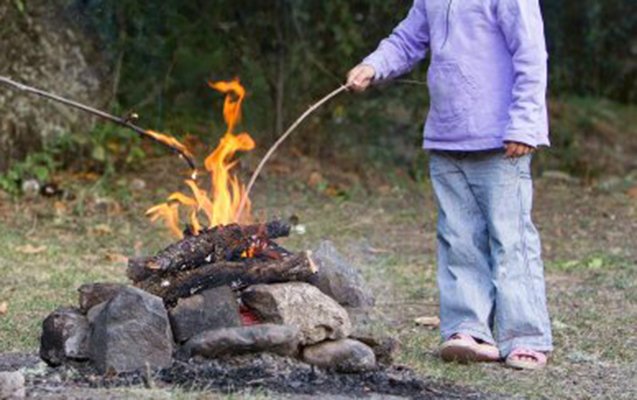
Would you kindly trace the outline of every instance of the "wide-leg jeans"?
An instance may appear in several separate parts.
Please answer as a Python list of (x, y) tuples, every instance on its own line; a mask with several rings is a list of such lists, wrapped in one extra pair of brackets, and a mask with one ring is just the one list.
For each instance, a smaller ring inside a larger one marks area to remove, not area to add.
[(547, 309), (540, 238), (531, 218), (533, 187), (530, 167), (531, 155), (515, 158), (505, 158), (503, 150), (475, 152), (454, 152), (432, 151), (430, 155), (430, 173), (439, 212), (437, 229), (438, 249), (438, 283), (440, 294), (441, 333), (444, 341), (455, 333), (465, 333), (488, 343), (497, 344), (502, 357), (506, 357), (513, 349), (521, 347), (539, 351), (552, 351), (551, 327)]

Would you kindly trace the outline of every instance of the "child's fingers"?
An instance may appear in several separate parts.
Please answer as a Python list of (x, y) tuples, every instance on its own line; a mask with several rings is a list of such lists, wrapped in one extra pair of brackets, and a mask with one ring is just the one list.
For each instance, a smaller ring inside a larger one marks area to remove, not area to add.
[(368, 84), (369, 86), (370, 79), (364, 70), (355, 71), (350, 80), (350, 85), (354, 90), (361, 91), (367, 88)]
[(374, 75), (374, 70), (370, 66), (364, 65), (358, 65), (351, 70), (348, 74), (347, 79), (347, 86), (353, 90), (359, 92), (363, 91), (370, 85)]
[(524, 156), (532, 153), (536, 150), (532, 147), (521, 143), (511, 142), (507, 142), (505, 145), (505, 157), (510, 158), (515, 158)]
[(506, 143), (506, 148), (505, 157), (510, 158), (514, 157), (517, 147), (515, 143)]

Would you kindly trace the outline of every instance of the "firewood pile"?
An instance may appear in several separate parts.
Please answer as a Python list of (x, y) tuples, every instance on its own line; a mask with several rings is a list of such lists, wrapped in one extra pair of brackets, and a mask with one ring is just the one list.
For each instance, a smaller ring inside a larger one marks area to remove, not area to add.
[(100, 373), (117, 374), (147, 368), (160, 369), (169, 367), (176, 360), (192, 362), (250, 354), (269, 353), (298, 359), (311, 365), (343, 372), (362, 372), (376, 369), (379, 365), (391, 363), (397, 347), (395, 339), (373, 336), (365, 319), (374, 303), (373, 297), (359, 272), (344, 259), (330, 242), (321, 242), (315, 251), (290, 252), (274, 241), (290, 234), (290, 225), (279, 220), (250, 226), (234, 224), (201, 230), (197, 235), (186, 233), (184, 238), (152, 256), (129, 259), (127, 275), (133, 285), (114, 283), (89, 283), (79, 287), (79, 303), (77, 307), (59, 307), (43, 321), (40, 355), (49, 365), (76, 364), (92, 366)]

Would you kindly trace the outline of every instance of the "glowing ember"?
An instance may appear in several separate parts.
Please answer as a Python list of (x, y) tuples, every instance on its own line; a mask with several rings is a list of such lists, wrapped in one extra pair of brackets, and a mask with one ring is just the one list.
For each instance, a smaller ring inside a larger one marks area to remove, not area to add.
[(188, 222), (194, 234), (198, 234), (203, 227), (211, 227), (233, 223), (251, 223), (251, 215), (249, 201), (239, 221), (235, 219), (245, 187), (231, 171), (236, 164), (233, 158), (237, 151), (251, 151), (255, 146), (253, 139), (246, 133), (235, 135), (234, 130), (241, 118), (241, 107), (245, 94), (245, 90), (237, 79), (232, 81), (209, 83), (210, 87), (227, 95), (224, 104), (224, 119), (227, 125), (227, 131), (220, 141), (218, 146), (206, 159), (204, 164), (211, 180), (211, 186), (209, 191), (199, 187), (194, 177), (185, 181), (191, 192), (191, 196), (178, 192), (173, 193), (168, 197), (167, 202), (154, 206), (145, 213), (154, 221), (162, 219), (174, 235), (181, 238), (183, 234), (180, 228), (180, 207), (186, 208), (188, 218)]

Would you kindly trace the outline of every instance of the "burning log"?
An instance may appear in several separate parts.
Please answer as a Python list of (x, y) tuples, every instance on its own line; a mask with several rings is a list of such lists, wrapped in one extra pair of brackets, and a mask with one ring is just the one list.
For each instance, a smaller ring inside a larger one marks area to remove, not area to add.
[(290, 232), (290, 225), (279, 220), (262, 224), (242, 226), (237, 224), (216, 227), (204, 230), (195, 236), (189, 236), (169, 246), (154, 256), (148, 257), (133, 258), (129, 260), (127, 275), (134, 283), (144, 280), (154, 275), (165, 275), (172, 272), (193, 269), (205, 264), (212, 264), (224, 261), (238, 260), (257, 240), (268, 241), (272, 239), (288, 236)]
[(188, 271), (177, 271), (167, 276), (155, 275), (137, 284), (139, 288), (163, 298), (166, 304), (174, 304), (179, 298), (191, 296), (199, 292), (210, 288), (228, 285), (235, 289), (240, 289), (254, 284), (267, 283), (277, 283), (293, 281), (305, 281), (318, 271), (309, 251), (277, 260), (268, 261), (248, 260), (241, 262), (232, 262), (224, 261), (206, 265)]

